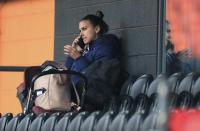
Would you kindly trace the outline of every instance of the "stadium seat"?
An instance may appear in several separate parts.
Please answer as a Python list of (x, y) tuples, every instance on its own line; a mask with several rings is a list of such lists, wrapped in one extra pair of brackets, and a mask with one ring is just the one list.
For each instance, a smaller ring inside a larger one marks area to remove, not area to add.
[(79, 114), (75, 116), (75, 117), (70, 123), (68, 126), (67, 130), (70, 131), (79, 131), (82, 124), (84, 120), (88, 117), (89, 113), (87, 112), (80, 112)]
[(147, 89), (153, 80), (153, 76), (150, 74), (147, 74), (143, 75), (136, 80), (132, 85), (129, 85), (129, 90), (127, 94), (128, 95), (132, 97), (134, 100), (136, 97), (136, 96), (142, 93), (145, 93)]
[(42, 114), (41, 114), (35, 118), (29, 127), (28, 131), (40, 131), (42, 126), (47, 119), (49, 118), (49, 114), (48, 113), (44, 113)]
[(199, 74), (197, 73), (193, 73), (195, 72), (188, 74), (181, 82), (178, 88), (178, 96), (179, 94), (178, 98), (177, 103), (178, 101), (177, 105), (178, 107), (183, 109), (188, 108), (192, 106), (193, 96), (191, 92), (193, 87), (195, 83), (195, 82), (199, 76)]
[(145, 113), (147, 108), (148, 111), (149, 107), (149, 103), (150, 105), (149, 101), (150, 102), (147, 96), (145, 95), (146, 91), (148, 88), (150, 84), (153, 80), (153, 76), (150, 74), (146, 74), (139, 77), (135, 82), (135, 78), (133, 77), (132, 79), (134, 80), (129, 80), (129, 84), (127, 84), (127, 86), (126, 90), (122, 90), (121, 94), (128, 95), (132, 97), (134, 99), (135, 109), (137, 112), (141, 112)]
[(111, 111), (106, 112), (102, 117), (101, 117), (97, 123), (97, 124), (94, 129), (96, 131), (108, 131), (110, 125), (115, 115), (116, 115), (115, 112)]
[(54, 131), (54, 129), (55, 125), (56, 125), (63, 115), (62, 113), (58, 112), (53, 114), (48, 118), (47, 119), (44, 123), (41, 128), (41, 131)]
[(4, 131), (6, 126), (7, 126), (8, 123), (13, 117), (12, 113), (8, 113), (1, 118), (0, 119), (0, 131)]
[(178, 88), (181, 82), (184, 77), (184, 74), (180, 72), (179, 73), (175, 73), (171, 75), (168, 79), (169, 94), (169, 98), (168, 102), (169, 110), (174, 109), (177, 107), (178, 93)]
[(193, 97), (192, 93), (188, 91), (184, 91), (180, 93), (178, 97), (177, 103), (177, 107), (182, 109), (186, 109), (192, 107)]
[(134, 113), (128, 121), (126, 125), (125, 126), (124, 131), (140, 131), (141, 126), (144, 120), (144, 116), (143, 113)]
[(150, 85), (146, 92), (147, 96), (150, 97), (155, 94), (157, 93), (158, 85), (159, 85), (161, 81), (165, 81), (166, 80), (166, 76), (163, 74), (161, 74), (157, 76), (156, 79), (154, 79), (152, 83)]
[(193, 107), (195, 107), (200, 108), (200, 76), (196, 81), (192, 89), (192, 91), (191, 91), (194, 97), (193, 102)]
[(135, 108), (135, 112), (145, 114), (143, 115), (147, 115), (149, 111), (151, 103), (153, 103), (151, 101), (146, 94), (139, 94), (134, 101), (136, 102), (134, 102), (136, 107)]
[(125, 111), (122, 111), (116, 115), (109, 127), (109, 131), (124, 131), (124, 128), (128, 120), (130, 115), (128, 114), (131, 113), (127, 110), (123, 110)]
[(120, 96), (114, 100), (110, 102), (107, 108), (104, 108), (103, 112), (105, 113), (106, 112), (110, 111), (114, 111), (115, 113), (120, 112), (124, 110), (128, 110), (132, 112), (134, 112), (135, 108), (135, 106), (134, 101), (132, 97), (127, 95), (122, 95), (124, 96)]
[(58, 122), (55, 126), (54, 130), (57, 131), (66, 131), (69, 124), (76, 115), (76, 114), (72, 112), (68, 112), (70, 113), (65, 114)]
[(179, 94), (184, 91), (192, 92), (191, 91), (194, 85), (196, 80), (198, 79), (199, 75), (198, 73), (193, 72), (187, 75), (186, 76), (181, 82), (178, 88), (178, 94)]
[(141, 131), (161, 131), (167, 126), (165, 125), (166, 123), (165, 117), (161, 117), (163, 116), (160, 117), (160, 116), (161, 112), (156, 112), (152, 111), (145, 119), (142, 125), (141, 126)]
[(129, 80), (126, 80), (122, 87), (120, 91), (120, 96), (127, 95), (129, 94), (130, 89), (136, 80), (138, 78), (135, 76), (131, 76), (127, 79)]
[(130, 112), (134, 112), (135, 108), (134, 99), (133, 101), (132, 97), (128, 96), (122, 96), (119, 101), (119, 107), (118, 112), (129, 111)]
[(140, 76), (142, 77), (136, 78), (136, 76), (132, 76), (126, 81), (121, 90), (120, 93), (121, 96), (125, 95), (129, 95), (129, 96), (133, 97), (133, 100), (138, 94), (143, 93), (147, 90), (146, 89), (152, 81), (153, 80), (153, 76), (150, 74), (143, 74), (145, 75)]
[(154, 127), (157, 123), (157, 117), (158, 117), (157, 113), (150, 113), (146, 118), (141, 126), (141, 130), (143, 131), (148, 130), (152, 130), (156, 128)]
[(21, 113), (15, 116), (15, 117), (10, 120), (5, 129), (5, 131), (16, 131), (18, 125), (25, 116), (23, 113)]
[(152, 82), (147, 90), (146, 95), (147, 93), (147, 95), (151, 100), (151, 102), (150, 111), (155, 110), (157, 110), (158, 106), (158, 97), (157, 99), (158, 92), (158, 88), (160, 83), (162, 82), (166, 82), (166, 76), (163, 74), (159, 74), (161, 75), (158, 75), (156, 79)]
[(102, 115), (103, 113), (99, 111), (96, 111), (92, 113), (86, 118), (81, 126), (80, 131), (93, 131), (99, 119)]
[(170, 93), (171, 92), (178, 93), (178, 88), (181, 82), (184, 77), (184, 74), (180, 72), (179, 73), (175, 73), (171, 75), (168, 79), (168, 84)]
[(177, 94), (173, 92), (169, 92), (168, 101), (168, 109), (171, 110), (177, 108), (178, 95)]
[(36, 117), (37, 116), (33, 113), (30, 113), (28, 114), (23, 118), (19, 124), (18, 123), (17, 130), (15, 131), (27, 131), (29, 127), (32, 122)]

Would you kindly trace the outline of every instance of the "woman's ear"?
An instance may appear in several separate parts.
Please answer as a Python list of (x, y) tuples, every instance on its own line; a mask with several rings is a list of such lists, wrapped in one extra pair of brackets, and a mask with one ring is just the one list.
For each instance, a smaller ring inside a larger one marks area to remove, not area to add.
[(98, 24), (96, 27), (95, 25), (95, 31), (97, 35), (100, 31), (100, 26)]

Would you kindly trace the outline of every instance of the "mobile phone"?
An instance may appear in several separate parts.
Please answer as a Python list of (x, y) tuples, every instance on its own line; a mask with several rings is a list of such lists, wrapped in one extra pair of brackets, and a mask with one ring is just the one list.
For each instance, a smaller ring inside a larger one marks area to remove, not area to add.
[(82, 36), (79, 40), (79, 42), (77, 43), (82, 49), (86, 46), (85, 45), (83, 41)]

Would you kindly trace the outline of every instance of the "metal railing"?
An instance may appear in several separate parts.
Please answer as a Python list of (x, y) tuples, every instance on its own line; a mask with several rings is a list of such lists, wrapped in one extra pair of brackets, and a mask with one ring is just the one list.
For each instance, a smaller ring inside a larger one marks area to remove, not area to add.
[(17, 72), (23, 72), (25, 69), (26, 68), (28, 67), (22, 66), (0, 66), (0, 71), (4, 71)]

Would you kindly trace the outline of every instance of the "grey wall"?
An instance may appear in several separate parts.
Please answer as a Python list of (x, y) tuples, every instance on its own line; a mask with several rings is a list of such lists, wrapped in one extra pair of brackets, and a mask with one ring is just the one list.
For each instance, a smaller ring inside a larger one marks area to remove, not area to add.
[(158, 15), (159, 7), (158, 0), (55, 0), (55, 41), (54, 56), (55, 60), (64, 63), (65, 59), (64, 51), (63, 50), (63, 46), (67, 44), (71, 44), (72, 40), (79, 34), (78, 26), (79, 20), (83, 17), (88, 14), (95, 14), (97, 10), (103, 11), (104, 15), (104, 20), (110, 27), (109, 33), (114, 33), (119, 37), (121, 41), (123, 54), (121, 59), (123, 68), (132, 74), (136, 75), (140, 75), (146, 73), (156, 75), (157, 67), (158, 27)]

